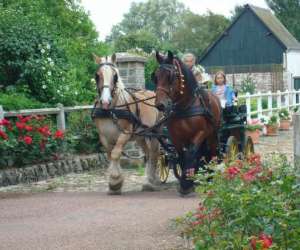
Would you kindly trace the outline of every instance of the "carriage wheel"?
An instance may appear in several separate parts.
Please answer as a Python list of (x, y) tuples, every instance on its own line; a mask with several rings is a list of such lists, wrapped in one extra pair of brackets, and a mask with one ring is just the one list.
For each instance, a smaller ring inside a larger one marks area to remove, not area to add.
[(182, 176), (182, 169), (180, 165), (181, 164), (176, 164), (174, 168), (173, 166), (173, 170), (175, 177), (179, 180), (180, 180)]
[(253, 141), (252, 141), (251, 137), (247, 137), (244, 145), (244, 155), (245, 159), (248, 159), (251, 155), (255, 153)]
[(158, 161), (157, 167), (158, 173), (161, 183), (166, 183), (167, 180), (169, 175), (169, 168), (167, 164), (165, 155), (163, 154), (161, 154)]
[(234, 136), (230, 136), (227, 141), (226, 150), (226, 159), (230, 162), (235, 161), (238, 157), (239, 153), (239, 149), (237, 140)]

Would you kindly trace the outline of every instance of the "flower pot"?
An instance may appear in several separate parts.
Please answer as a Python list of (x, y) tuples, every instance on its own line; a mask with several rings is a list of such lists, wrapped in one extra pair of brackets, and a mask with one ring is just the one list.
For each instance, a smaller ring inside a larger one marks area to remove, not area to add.
[(253, 131), (247, 130), (246, 132), (246, 136), (250, 136), (254, 144), (258, 144), (259, 142), (260, 134), (260, 130), (256, 129), (258, 130)]
[(276, 125), (266, 125), (266, 135), (269, 136), (274, 136), (278, 135), (278, 126)]
[(290, 120), (280, 120), (280, 130), (289, 130), (290, 128), (290, 124), (291, 124)]

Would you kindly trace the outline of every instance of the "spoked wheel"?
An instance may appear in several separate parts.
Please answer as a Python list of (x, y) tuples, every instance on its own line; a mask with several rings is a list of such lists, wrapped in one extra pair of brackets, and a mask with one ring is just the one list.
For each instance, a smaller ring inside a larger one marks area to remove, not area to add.
[(158, 161), (157, 168), (158, 173), (161, 183), (166, 183), (167, 180), (169, 175), (169, 168), (167, 163), (166, 158), (164, 154), (161, 154)]
[(180, 165), (181, 164), (175, 164), (177, 165), (173, 166), (173, 171), (175, 176), (179, 181), (181, 179), (182, 175), (182, 169)]
[(247, 137), (245, 141), (243, 152), (244, 154), (244, 158), (247, 159), (252, 155), (255, 153), (254, 146), (254, 144), (251, 138), (252, 137)]
[(239, 149), (237, 140), (234, 136), (230, 136), (227, 141), (226, 150), (226, 159), (230, 162), (235, 161), (238, 157), (239, 153)]

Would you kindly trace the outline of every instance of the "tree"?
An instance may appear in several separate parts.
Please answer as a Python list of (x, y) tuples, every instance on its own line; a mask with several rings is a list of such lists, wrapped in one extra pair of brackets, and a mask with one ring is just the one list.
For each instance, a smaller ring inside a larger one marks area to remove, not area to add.
[(146, 2), (136, 3), (132, 3), (129, 12), (125, 14), (123, 19), (120, 24), (113, 26), (111, 34), (107, 39), (109, 41), (113, 41), (127, 34), (140, 30), (146, 30), (149, 32), (154, 34), (160, 42), (166, 41), (171, 39), (174, 31), (178, 25), (181, 21), (181, 17), (187, 10), (183, 4), (177, 0), (149, 0)]
[(95, 66), (92, 60), (92, 52), (104, 55), (108, 53), (109, 47), (105, 44), (98, 41), (98, 34), (93, 24), (88, 15), (81, 6), (79, 0), (20, 0), (16, 1), (6, 0), (0, 4), (0, 56), (2, 60), (0, 62), (0, 85), (17, 87), (17, 92), (24, 92), (44, 102), (59, 102), (68, 103), (75, 100), (80, 102), (89, 100), (89, 103), (95, 96), (94, 86), (89, 82), (95, 71)]
[(268, 5), (275, 13), (275, 14), (279, 19), (296, 38), (300, 41), (300, 1), (298, 0), (284, 0), (286, 1), (278, 0), (266, 0), (266, 1)]
[(159, 47), (159, 43), (155, 35), (147, 31), (143, 30), (138, 30), (138, 31), (131, 33), (127, 34), (116, 39), (114, 43), (114, 47), (115, 51), (126, 51), (133, 48), (140, 48), (144, 50), (145, 52), (149, 53), (154, 49), (158, 47)]
[(177, 49), (183, 52), (187, 51), (192, 52), (198, 55), (202, 53), (205, 48), (219, 35), (221, 34), (229, 24), (229, 20), (223, 16), (214, 14), (211, 12), (205, 15), (200, 15), (189, 12), (183, 16), (182, 23), (177, 27), (175, 33), (174, 31), (172, 42)]
[(232, 16), (231, 17), (232, 22), (234, 20), (242, 13), (245, 8), (244, 6), (240, 5), (236, 5), (233, 11), (231, 11)]

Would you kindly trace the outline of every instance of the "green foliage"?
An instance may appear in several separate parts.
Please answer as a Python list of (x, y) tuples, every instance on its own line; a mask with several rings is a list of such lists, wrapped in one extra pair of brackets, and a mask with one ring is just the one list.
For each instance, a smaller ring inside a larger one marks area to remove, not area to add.
[(148, 60), (145, 65), (145, 76), (146, 88), (150, 90), (154, 90), (155, 88), (155, 86), (153, 82), (152, 81), (152, 74), (154, 73), (158, 66), (156, 59), (152, 56), (148, 58)]
[(251, 131), (262, 130), (263, 129), (262, 125), (259, 124), (251, 125), (252, 124), (248, 125), (250, 124), (246, 125), (246, 130)]
[[(195, 249), (205, 249), (209, 250), (218, 249), (231, 249), (235, 250), (244, 249), (250, 250), (275, 249), (298, 249), (299, 245), (298, 240), (300, 236), (300, 212), (299, 208), (300, 204), (300, 189), (297, 183), (297, 177), (293, 168), (288, 162), (285, 156), (278, 156), (274, 155), (271, 160), (262, 163), (259, 155), (253, 155), (248, 160), (243, 162), (239, 160), (230, 163), (218, 165), (212, 164), (210, 167), (214, 169), (214, 173), (209, 175), (201, 173), (196, 179), (200, 182), (197, 191), (201, 197), (201, 201), (196, 211), (189, 212), (186, 216), (177, 218), (175, 221), (181, 232), (186, 238), (190, 239), (195, 245)], [(207, 183), (207, 178), (213, 176), (213, 180)]]
[(204, 15), (195, 14), (191, 12), (186, 12), (182, 17), (182, 19), (177, 28), (175, 29), (171, 39), (171, 43), (173, 43), (175, 48), (183, 52), (187, 51), (195, 53), (196, 55), (200, 55), (225, 29), (229, 24), (229, 20), (224, 17), (225, 16), (215, 14), (210, 12)]
[(268, 0), (266, 1), (269, 6), (275, 13), (275, 14), (279, 19), (296, 38), (299, 42), (300, 38), (300, 4), (299, 0), (284, 0), (286, 1), (278, 0)]
[(240, 91), (244, 93), (247, 93), (254, 94), (256, 89), (256, 84), (254, 80), (251, 76), (248, 75), (245, 79), (242, 80)]
[(147, 0), (149, 1), (138, 3), (133, 3), (128, 13), (124, 15), (123, 20), (117, 25), (113, 26), (110, 36), (106, 39), (113, 44), (116, 51), (125, 51), (129, 48), (133, 48), (137, 47), (141, 48), (149, 53), (152, 49), (159, 49), (164, 51), (171, 50), (177, 53), (188, 51), (200, 54), (227, 26), (229, 22), (224, 16), (214, 14), (210, 12), (205, 15), (197, 15), (188, 10), (182, 3), (177, 0)]
[(24, 94), (20, 93), (0, 93), (0, 103), (5, 111), (16, 110), (26, 109), (30, 109), (45, 108), (50, 106), (47, 104), (42, 103), (31, 98), (26, 97)]
[(114, 41), (114, 50), (116, 51), (123, 52), (133, 48), (139, 48), (148, 53), (152, 52), (153, 49), (159, 47), (159, 43), (156, 38), (155, 35), (145, 30), (141, 30), (134, 32), (130, 33), (118, 38)]
[(290, 120), (290, 116), (289, 111), (285, 108), (281, 108), (283, 109), (280, 109), (278, 113), (280, 120)]
[(96, 153), (100, 151), (100, 147), (99, 138), (95, 125), (93, 122), (89, 111), (82, 111), (80, 112), (73, 112), (68, 115), (67, 123), (68, 125), (67, 129), (69, 149), (74, 151), (76, 153), (81, 153), (79, 154), (88, 153)]
[(277, 126), (278, 122), (278, 119), (277, 115), (272, 115), (269, 119), (268, 123), (266, 124), (272, 126)]
[(86, 103), (90, 103), (94, 99), (95, 93), (94, 85), (91, 84), (90, 79), (93, 75), (96, 67), (92, 59), (92, 52), (103, 55), (109, 53), (109, 46), (98, 41), (98, 35), (93, 24), (88, 15), (79, 4), (78, 0), (59, 0), (55, 1), (39, 0), (19, 0), (17, 1), (5, 1), (0, 8), (0, 56), (2, 60), (0, 62), (0, 85), (5, 92), (7, 86), (15, 86), (18, 93), (22, 92), (33, 97), (41, 102), (54, 103), (62, 103), (66, 105), (71, 105), (77, 102)]

